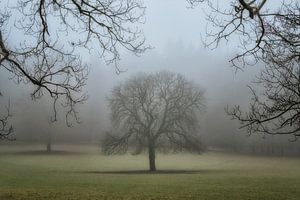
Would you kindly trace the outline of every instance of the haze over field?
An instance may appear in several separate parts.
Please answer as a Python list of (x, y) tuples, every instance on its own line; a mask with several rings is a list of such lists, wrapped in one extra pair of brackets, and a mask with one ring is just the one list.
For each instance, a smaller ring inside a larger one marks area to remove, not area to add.
[[(224, 111), (227, 106), (238, 104), (247, 109), (252, 94), (248, 86), (259, 71), (259, 66), (245, 68), (243, 72), (234, 70), (228, 60), (240, 50), (236, 47), (237, 41), (233, 39), (228, 43), (222, 42), (217, 49), (204, 48), (202, 43), (207, 26), (204, 11), (209, 8), (205, 5), (190, 9), (185, 1), (156, 1), (145, 1), (146, 10), (145, 23), (141, 25), (146, 39), (146, 44), (153, 47), (138, 57), (121, 49), (121, 60), (118, 66), (123, 73), (117, 74), (114, 65), (108, 66), (104, 64), (98, 54), (93, 49), (90, 54), (82, 51), (82, 58), (90, 67), (89, 76), (85, 90), (90, 98), (79, 108), (79, 116), (82, 122), (81, 124), (74, 123), (72, 128), (65, 127), (64, 114), (60, 114), (58, 123), (49, 124), (53, 113), (51, 100), (45, 96), (41, 100), (31, 101), (30, 93), (33, 87), (29, 85), (17, 84), (12, 80), (8, 79), (9, 75), (3, 70), (0, 75), (0, 89), (5, 96), (0, 100), (3, 104), (10, 99), (12, 108), (11, 112), (13, 116), (12, 121), (15, 130), (14, 135), (18, 142), (25, 141), (32, 141), (39, 142), (44, 140), (49, 131), (54, 141), (61, 142), (87, 142), (98, 143), (104, 132), (110, 129), (110, 121), (107, 97), (109, 97), (112, 88), (118, 83), (124, 81), (130, 76), (139, 72), (149, 73), (165, 70), (182, 74), (199, 85), (205, 91), (206, 107), (200, 118), (201, 122), (201, 136), (208, 145), (226, 147), (238, 145), (238, 141), (249, 144), (253, 140), (260, 143), (265, 143), (261, 135), (257, 137), (254, 133), (249, 140), (243, 130), (238, 129), (239, 125), (236, 121), (231, 121)], [(280, 142), (287, 146), (291, 137), (284, 137)], [(8, 41), (13, 43), (19, 40), (15, 38)], [(299, 145), (299, 141), (291, 146)], [(21, 39), (22, 35), (16, 35)], [(282, 137), (278, 136), (275, 140)]]
[(109, 199), (214, 199), (261, 199), (265, 200), (300, 199), (300, 171), (300, 3), (296, 0), (234, 0), (226, 1), (204, 0), (5, 0), (0, 1), (0, 200), (25, 200), (48, 199), (54, 200)]

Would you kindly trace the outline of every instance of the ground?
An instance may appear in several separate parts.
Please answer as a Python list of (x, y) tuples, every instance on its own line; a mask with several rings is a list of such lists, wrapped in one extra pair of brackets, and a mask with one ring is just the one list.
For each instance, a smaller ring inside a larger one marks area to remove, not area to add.
[(158, 155), (157, 162), (158, 173), (147, 173), (148, 162), (146, 155), (105, 156), (100, 154), (97, 146), (90, 151), (85, 148), (74, 146), (70, 147), (54, 146), (55, 152), (47, 154), (43, 151), (28, 147), (10, 150), (6, 147), (0, 146), (0, 200), (22, 199), (27, 200), (48, 199), (57, 200), (120, 199), (201, 199), (256, 199), (300, 199), (300, 158), (292, 157), (272, 157), (244, 155), (216, 152), (207, 152), (201, 155), (182, 154), (170, 155)]

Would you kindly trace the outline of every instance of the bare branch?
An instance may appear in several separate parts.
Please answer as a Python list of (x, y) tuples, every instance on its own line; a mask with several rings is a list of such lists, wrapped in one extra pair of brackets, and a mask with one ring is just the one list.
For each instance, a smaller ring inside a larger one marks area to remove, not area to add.
[[(265, 90), (262, 94), (257, 94), (254, 87), (250, 87), (252, 94), (252, 101), (247, 112), (243, 112), (238, 105), (232, 108), (227, 108), (227, 112), (233, 119), (237, 119), (241, 124), (241, 128), (246, 128), (249, 134), (255, 132), (274, 135), (281, 134), (300, 136), (300, 79), (300, 9), (299, 2), (295, 0), (287, 1), (282, 1), (277, 8), (262, 9), (266, 6), (267, 0), (235, 0), (227, 3), (232, 9), (221, 9), (210, 1), (207, 1), (212, 13), (208, 15), (208, 20), (217, 30), (207, 34), (213, 41), (205, 45), (217, 47), (222, 40), (228, 41), (230, 36), (236, 35), (239, 36), (243, 50), (229, 61), (238, 69), (242, 67), (259, 63), (265, 64), (265, 67), (255, 81), (260, 86)], [(246, 10), (250, 16), (244, 14)]]
[[(33, 84), (35, 88), (32, 93), (32, 99), (39, 99), (45, 94), (49, 95), (53, 100), (53, 107), (54, 112), (53, 121), (57, 120), (58, 105), (62, 105), (66, 111), (66, 120), (68, 125), (71, 125), (70, 117), (74, 117), (75, 121), (79, 122), (76, 105), (83, 103), (88, 97), (83, 91), (87, 78), (89, 70), (86, 64), (82, 63), (82, 57), (79, 53), (86, 51), (96, 50), (107, 64), (113, 63), (116, 65), (120, 57), (119, 49), (124, 48), (138, 56), (148, 48), (143, 46), (145, 40), (140, 29), (131, 26), (137, 23), (142, 23), (144, 19), (144, 8), (142, 4), (139, 0), (112, 0), (104, 1), (100, 0), (90, 1), (84, 0), (80, 1), (74, 0), (66, 0), (68, 1), (56, 0), (51, 1), (45, 0), (36, 0), (32, 1), (26, 0), (27, 1), (8, 2), (7, 13), (0, 13), (0, 67), (9, 72), (18, 83)], [(22, 38), (17, 38), (19, 43), (15, 44), (12, 38), (15, 34), (10, 34), (10, 30), (15, 31), (23, 36)]]

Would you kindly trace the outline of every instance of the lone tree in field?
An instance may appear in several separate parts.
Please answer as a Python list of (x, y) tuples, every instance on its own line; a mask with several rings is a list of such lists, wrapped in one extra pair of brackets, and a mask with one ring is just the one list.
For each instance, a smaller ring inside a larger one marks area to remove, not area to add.
[(146, 149), (148, 150), (150, 171), (156, 171), (155, 160), (155, 154), (157, 150), (185, 150), (198, 153), (202, 151), (202, 146), (197, 135), (198, 131), (198, 116), (199, 112), (204, 106), (204, 92), (198, 86), (181, 75), (170, 72), (160, 72), (153, 74), (139, 74), (132, 77), (123, 84), (120, 84), (113, 89), (109, 102), (109, 106), (111, 110), (111, 119), (116, 131), (114, 134), (107, 134), (103, 141), (102, 147), (104, 152), (108, 154), (119, 153), (125, 153), (131, 148), (135, 149), (134, 153), (138, 154)]
[(239, 120), (242, 128), (246, 128), (250, 134), (254, 132), (276, 135), (277, 134), (285, 134), (297, 137), (300, 136), (300, 34), (300, 2), (297, 0), (285, 0), (278, 2), (267, 0), (234, 0), (221, 3), (228, 6), (225, 8), (216, 4), (216, 2), (209, 0), (187, 0), (194, 6), (199, 3), (207, 2), (212, 11), (208, 16), (208, 23), (212, 25), (211, 31), (207, 31), (208, 41), (205, 45), (217, 47), (222, 40), (230, 40), (235, 34), (241, 42), (241, 52), (234, 56), (230, 61), (235, 67), (240, 68), (249, 65), (264, 64), (265, 66), (255, 81), (260, 86), (264, 89), (263, 94), (258, 94), (252, 85), (251, 90), (253, 93), (252, 101), (248, 112), (242, 111), (238, 105), (226, 111), (234, 119)]
[(14, 1), (4, 0), (0, 2), (0, 70), (5, 70), (16, 83), (31, 84), (35, 87), (31, 94), (33, 100), (40, 99), (43, 95), (48, 95), (53, 99), (54, 121), (56, 120), (58, 106), (65, 108), (66, 118), (68, 126), (70, 117), (78, 122), (76, 105), (83, 103), (87, 99), (87, 95), (83, 92), (83, 88), (86, 84), (89, 68), (82, 62), (82, 57), (91, 51), (97, 53), (107, 64), (116, 63), (120, 58), (119, 48), (123, 48), (135, 54), (140, 54), (145, 50), (143, 33), (134, 25), (144, 21), (144, 8), (142, 3), (138, 0), (22, 0), (16, 0)]

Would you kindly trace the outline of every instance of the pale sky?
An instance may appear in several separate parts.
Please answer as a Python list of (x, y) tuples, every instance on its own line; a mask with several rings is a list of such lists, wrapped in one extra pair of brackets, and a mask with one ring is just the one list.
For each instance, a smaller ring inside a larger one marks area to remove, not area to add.
[[(169, 70), (183, 74), (188, 78), (199, 84), (206, 91), (207, 107), (206, 114), (202, 115), (205, 122), (205, 116), (216, 112), (218, 116), (217, 120), (223, 120), (230, 122), (224, 111), (224, 107), (228, 105), (239, 104), (246, 105), (249, 98), (249, 91), (246, 85), (249, 84), (255, 73), (256, 69), (252, 68), (245, 69), (245, 72), (240, 72), (236, 74), (234, 69), (230, 67), (228, 60), (239, 50), (235, 47), (236, 41), (228, 44), (223, 43), (215, 50), (204, 48), (201, 42), (201, 34), (204, 38), (206, 24), (204, 12), (206, 8), (205, 6), (200, 6), (194, 9), (187, 8), (188, 4), (183, 0), (145, 0), (146, 12), (146, 22), (142, 26), (146, 39), (146, 44), (150, 45), (154, 48), (137, 57), (129, 53), (122, 50), (122, 60), (119, 64), (120, 68), (128, 71), (117, 75), (113, 66), (105, 66), (100, 58), (93, 54), (89, 55), (83, 55), (83, 59), (90, 65), (91, 69), (90, 77), (86, 89), (88, 91), (90, 98), (81, 108), (81, 117), (84, 123), (76, 126), (72, 131), (81, 132), (88, 127), (92, 134), (97, 134), (103, 130), (107, 129), (107, 124), (109, 124), (109, 113), (106, 99), (109, 95), (111, 90), (116, 83), (124, 80), (132, 74), (139, 72), (153, 72), (163, 70)], [(15, 107), (13, 110), (15, 117), (16, 131), (18, 127), (17, 122), (25, 119), (21, 116), (33, 115), (31, 110), (37, 110), (42, 106), (42, 102), (32, 102), (30, 96), (30, 86), (17, 86), (11, 81), (7, 79), (7, 76), (2, 74), (0, 83), (2, 84), (0, 89), (8, 88), (10, 97)], [(60, 127), (59, 131), (69, 132), (70, 129)], [(25, 110), (21, 102), (26, 102)], [(52, 111), (50, 106), (49, 114)]]

